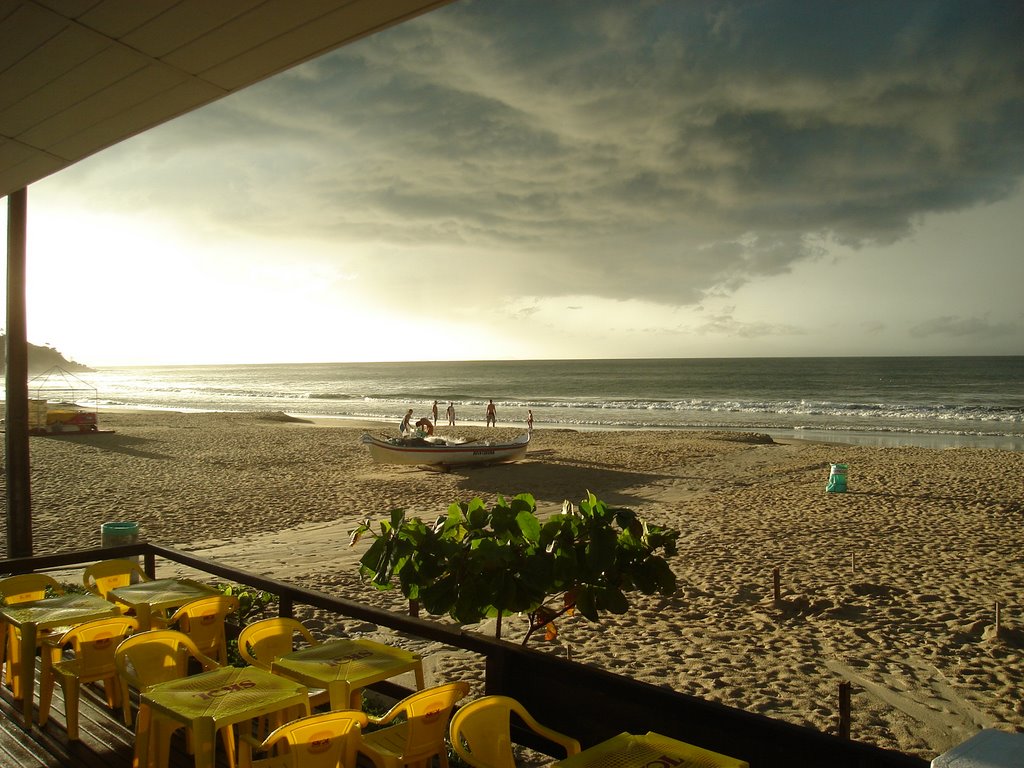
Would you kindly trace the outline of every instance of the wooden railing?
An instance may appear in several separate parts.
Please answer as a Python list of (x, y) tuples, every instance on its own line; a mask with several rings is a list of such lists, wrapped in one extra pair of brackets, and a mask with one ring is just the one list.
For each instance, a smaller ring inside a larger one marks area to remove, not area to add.
[[(277, 595), (280, 615), (292, 616), (296, 605), (306, 605), (481, 655), (486, 659), (485, 692), (515, 697), (541, 722), (579, 739), (585, 748), (622, 732), (643, 733), (653, 731), (748, 761), (752, 768), (777, 768), (797, 766), (826, 766), (830, 768), (927, 768), (928, 762), (921, 758), (835, 736), (638, 681), (572, 661), (445, 624), (379, 609), (233, 568), (149, 542), (36, 557), (0, 560), (0, 574), (62, 569), (113, 557), (142, 556), (146, 571), (155, 577), (157, 557), (233, 582)], [(516, 740), (547, 753), (552, 745), (539, 742), (527, 732), (519, 732)]]

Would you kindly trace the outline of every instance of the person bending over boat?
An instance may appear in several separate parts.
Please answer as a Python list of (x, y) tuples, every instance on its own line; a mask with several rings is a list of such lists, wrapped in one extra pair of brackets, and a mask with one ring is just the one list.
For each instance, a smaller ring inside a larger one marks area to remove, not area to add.
[(417, 421), (415, 427), (416, 425), (417, 430), (421, 430), (426, 433), (427, 436), (433, 435), (434, 429), (433, 424), (428, 418), (424, 417)]

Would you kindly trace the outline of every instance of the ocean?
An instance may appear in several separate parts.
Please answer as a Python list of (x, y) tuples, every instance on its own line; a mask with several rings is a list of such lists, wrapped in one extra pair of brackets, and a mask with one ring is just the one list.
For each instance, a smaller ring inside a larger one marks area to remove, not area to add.
[[(101, 408), (164, 409), (199, 411), (279, 411), (294, 415), (394, 422), (395, 427), (409, 407), (417, 418), (428, 415), (436, 399), (442, 424), (448, 402), (454, 403), (458, 423), (482, 424), (488, 399), (495, 401), (499, 426), (525, 426), (528, 409), (533, 411), (535, 428), (614, 429), (723, 429), (765, 432), (774, 436), (868, 445), (915, 445), (938, 448), (966, 446), (1024, 450), (1024, 357), (981, 357), (686, 359), (358, 363), (103, 368), (77, 377), (96, 393), (75, 394), (75, 400)], [(55, 384), (38, 379), (30, 383), (30, 394)]]

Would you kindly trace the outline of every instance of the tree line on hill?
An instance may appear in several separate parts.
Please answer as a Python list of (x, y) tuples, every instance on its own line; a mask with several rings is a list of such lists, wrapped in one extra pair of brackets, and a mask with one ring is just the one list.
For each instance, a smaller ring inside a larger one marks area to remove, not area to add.
[[(48, 345), (41, 346), (28, 343), (28, 372), (30, 376), (42, 373), (54, 367), (58, 367), (70, 372), (88, 372), (93, 370), (86, 365), (67, 359), (56, 349)], [(6, 371), (6, 333), (0, 333), (0, 370)]]

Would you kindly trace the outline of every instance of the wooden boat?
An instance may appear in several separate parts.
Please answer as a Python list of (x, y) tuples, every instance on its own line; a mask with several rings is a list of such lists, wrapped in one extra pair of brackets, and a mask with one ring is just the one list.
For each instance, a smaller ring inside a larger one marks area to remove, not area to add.
[(362, 441), (368, 448), (373, 459), (379, 463), (438, 466), (444, 468), (477, 464), (489, 464), (515, 462), (525, 457), (531, 435), (525, 434), (508, 443), (498, 443), (488, 439), (465, 442), (449, 442), (443, 437), (380, 439), (364, 433)]

